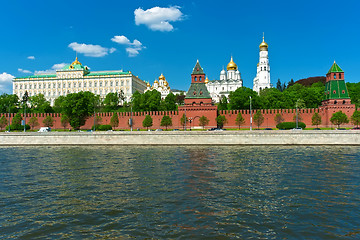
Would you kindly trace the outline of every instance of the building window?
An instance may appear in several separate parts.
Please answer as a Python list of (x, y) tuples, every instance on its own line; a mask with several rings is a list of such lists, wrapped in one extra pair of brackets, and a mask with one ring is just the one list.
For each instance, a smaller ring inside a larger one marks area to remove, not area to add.
[(195, 75), (194, 79), (195, 83), (197, 81), (197, 77)]
[(89, 87), (93, 86), (92, 85), (92, 82), (89, 82)]
[(264, 68), (264, 71), (266, 71), (266, 65)]
[(51, 84), (49, 82), (48, 84), (48, 88), (51, 88)]
[(116, 81), (116, 86), (118, 86), (118, 81)]
[(86, 82), (84, 82), (84, 87), (86, 87)]
[(201, 77), (200, 75), (199, 80), (201, 83)]
[(123, 79), (121, 82), (121, 86), (125, 85), (124, 84)]
[(334, 79), (336, 79), (336, 73), (334, 73)]
[(97, 82), (95, 82), (94, 85), (94, 87), (97, 87)]
[(68, 88), (71, 88), (71, 83), (69, 81), (68, 85)]
[(111, 88), (113, 86), (113, 82), (111, 80), (110, 84)]
[(81, 83), (79, 83), (79, 87), (81, 87)]
[(343, 78), (341, 77), (341, 73), (339, 73), (339, 79)]
[(102, 87), (102, 81), (100, 81), (100, 87)]
[(105, 85), (106, 87), (108, 82), (106, 81), (105, 81)]
[(76, 87), (76, 83), (74, 81), (73, 86)]

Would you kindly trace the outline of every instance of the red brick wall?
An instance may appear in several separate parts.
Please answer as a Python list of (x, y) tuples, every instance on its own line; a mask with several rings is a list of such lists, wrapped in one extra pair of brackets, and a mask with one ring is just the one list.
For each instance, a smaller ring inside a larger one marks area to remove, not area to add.
[[(314, 109), (299, 109), (299, 114), (307, 127), (316, 127), (311, 125), (311, 119), (314, 113), (318, 112), (322, 118), (322, 124), (318, 127), (336, 127), (331, 125), (330, 119), (333, 113), (341, 110), (347, 115), (349, 119), (355, 110), (354, 105), (333, 106), (327, 106)], [(153, 125), (150, 129), (165, 128), (160, 126), (161, 119), (165, 115), (169, 115), (172, 119), (173, 126), (169, 128), (181, 129), (182, 127), (180, 120), (185, 112), (185, 107), (179, 107), (179, 111), (159, 112), (133, 112), (133, 129), (144, 129), (142, 123), (146, 115), (150, 115), (153, 119)], [(210, 121), (206, 128), (216, 127), (216, 123), (215, 119), (217, 116), (216, 106), (197, 106), (186, 110), (186, 116), (193, 119), (191, 127), (199, 126), (199, 118), (202, 116), (206, 116)], [(261, 111), (264, 117), (264, 123), (259, 127), (264, 128), (268, 127), (275, 128), (276, 124), (274, 120), (277, 113), (281, 113), (285, 121), (293, 121), (293, 117), (295, 114), (295, 109), (272, 109), (268, 110), (254, 110), (253, 115), (257, 111)], [(250, 124), (250, 115), (249, 110), (225, 110), (227, 111), (218, 111), (220, 115), (225, 115), (227, 122), (224, 126), (224, 128), (237, 128), (235, 120), (239, 111), (241, 112), (245, 122), (241, 127), (249, 128)], [(55, 113), (53, 114), (27, 114), (26, 123), (32, 116), (36, 116), (40, 125), (35, 128), (37, 129), (45, 125), (42, 122), (47, 115), (50, 115), (55, 119), (53, 129), (59, 129), (63, 128), (60, 121), (61, 119), (60, 114)], [(128, 123), (130, 116), (130, 112), (125, 113), (117, 113), (119, 116), (119, 126), (115, 129), (129, 129)], [(102, 118), (101, 124), (110, 124), (112, 113), (98, 113)], [(88, 129), (92, 128), (94, 120), (92, 115), (87, 120), (85, 125), (80, 128), (82, 129)], [(0, 114), (0, 118), (3, 115), (8, 118), (8, 114)], [(352, 127), (352, 123), (350, 123), (344, 126)], [(253, 121), (253, 128), (257, 128), (257, 127)], [(13, 117), (16, 114), (11, 114), (11, 122)], [(190, 123), (188, 123), (187, 128), (190, 127)]]

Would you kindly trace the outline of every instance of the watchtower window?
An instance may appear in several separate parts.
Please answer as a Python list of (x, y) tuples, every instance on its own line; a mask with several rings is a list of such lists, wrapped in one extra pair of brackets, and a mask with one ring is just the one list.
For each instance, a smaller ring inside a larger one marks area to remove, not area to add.
[(195, 81), (197, 81), (197, 77), (195, 75), (194, 80)]
[(336, 73), (334, 73), (334, 79), (336, 79)]
[(341, 77), (341, 73), (339, 73), (339, 79), (343, 78)]
[(201, 77), (200, 75), (199, 80), (201, 83)]

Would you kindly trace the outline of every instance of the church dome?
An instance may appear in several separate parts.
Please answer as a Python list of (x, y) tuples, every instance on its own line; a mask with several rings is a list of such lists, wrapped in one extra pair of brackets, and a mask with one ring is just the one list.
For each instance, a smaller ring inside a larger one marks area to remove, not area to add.
[(219, 73), (222, 75), (226, 75), (226, 71), (224, 69)]
[(155, 78), (154, 85), (155, 83), (158, 84), (159, 83)]
[[(164, 82), (164, 86), (167, 87), (168, 86), (168, 82), (165, 80)], [(165, 78), (164, 77), (164, 79), (165, 79)]]
[(159, 76), (159, 80), (165, 80), (165, 78), (163, 74), (162, 74)]
[(71, 65), (82, 65), (78, 60), (77, 56), (75, 60)]
[(268, 44), (264, 41), (264, 37), (263, 36), (263, 41), (262, 42), (259, 46), (260, 50), (267, 50), (268, 48)]
[(208, 77), (206, 77), (205, 82), (206, 85), (209, 81)]
[(227, 70), (237, 70), (237, 66), (233, 60), (232, 56), (231, 59), (227, 66)]
[(150, 87), (151, 86), (149, 82), (147, 83), (147, 87)]

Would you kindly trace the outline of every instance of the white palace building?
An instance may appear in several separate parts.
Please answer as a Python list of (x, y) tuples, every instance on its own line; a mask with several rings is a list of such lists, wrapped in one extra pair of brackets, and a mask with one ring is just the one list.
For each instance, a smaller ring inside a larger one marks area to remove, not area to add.
[(55, 74), (44, 74), (15, 78), (13, 81), (13, 94), (16, 94), (20, 98), (22, 98), (26, 90), (30, 97), (39, 94), (43, 94), (47, 100), (53, 105), (56, 98), (60, 96), (64, 96), (70, 93), (76, 93), (82, 91), (88, 91), (98, 95), (103, 98), (110, 92), (123, 92), (126, 101), (130, 101), (131, 97), (135, 91), (139, 91), (142, 94), (147, 87), (146, 82), (143, 81), (129, 71), (125, 72), (121, 70), (119, 71), (90, 71), (87, 66), (83, 66), (77, 59), (71, 64), (66, 66), (61, 70), (57, 70)]

